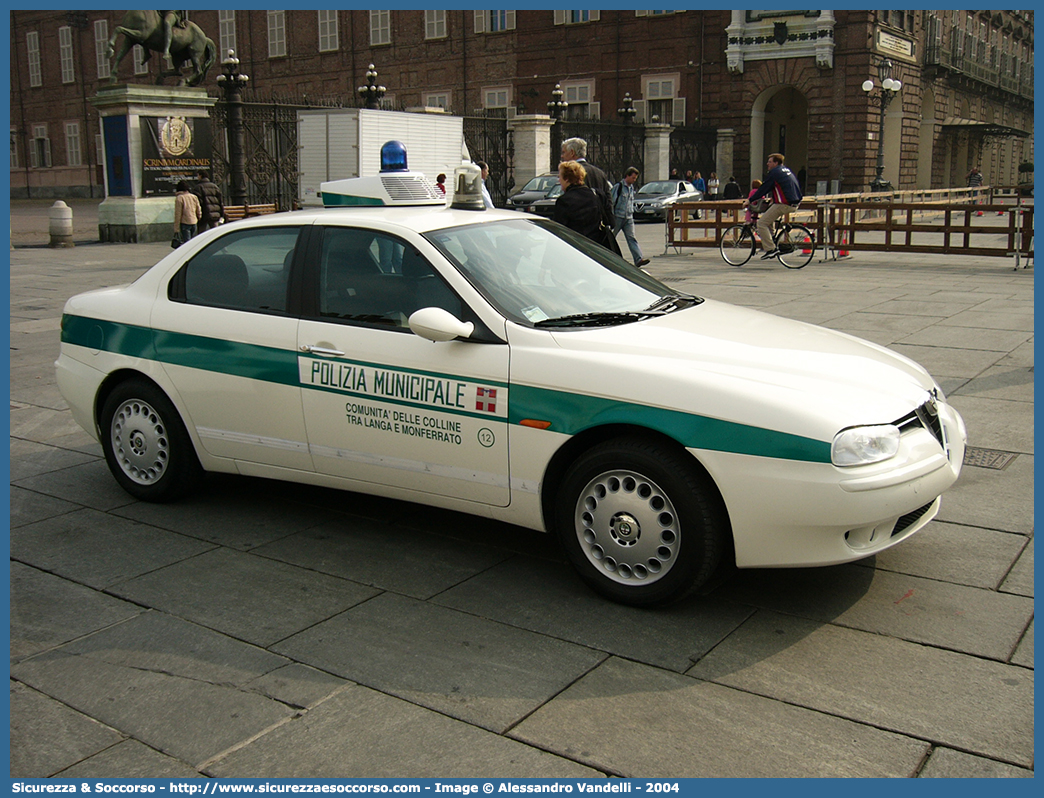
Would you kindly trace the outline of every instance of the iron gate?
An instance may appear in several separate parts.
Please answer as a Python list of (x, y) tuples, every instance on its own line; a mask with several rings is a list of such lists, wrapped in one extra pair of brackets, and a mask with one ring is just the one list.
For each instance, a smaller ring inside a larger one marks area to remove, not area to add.
[[(679, 175), (684, 175), (689, 171), (699, 171), (705, 180), (709, 179), (710, 173), (716, 170), (715, 162), (716, 128), (681, 127), (672, 131), (670, 138), (669, 164), (671, 168), (677, 168)], [(727, 176), (721, 180), (723, 184)]]
[[(297, 111), (311, 108), (343, 107), (338, 99), (309, 98), (298, 101), (293, 98), (244, 99), (243, 108), (246, 183), (246, 203), (251, 204), (276, 203), (279, 210), (290, 210), (297, 206), (299, 184)], [(213, 137), (212, 160), (212, 180), (219, 185), (226, 200), (229, 196), (228, 105), (221, 99), (211, 111)]]
[(486, 186), (496, 207), (506, 207), (508, 197), (514, 187), (513, 164), (513, 143), (510, 131), (508, 131), (506, 118), (494, 116), (483, 116), (479, 117), (463, 117), (463, 132), (466, 145), (473, 161), (485, 161), (489, 168)]
[[(644, 175), (644, 129), (642, 125), (626, 122), (587, 120), (559, 120), (555, 126), (561, 126), (561, 133), (557, 143), (573, 137), (583, 138), (587, 143), (587, 160), (602, 169), (613, 183), (621, 180), (627, 168), (633, 166)], [(557, 171), (560, 153), (558, 149), (552, 147), (550, 171)]]

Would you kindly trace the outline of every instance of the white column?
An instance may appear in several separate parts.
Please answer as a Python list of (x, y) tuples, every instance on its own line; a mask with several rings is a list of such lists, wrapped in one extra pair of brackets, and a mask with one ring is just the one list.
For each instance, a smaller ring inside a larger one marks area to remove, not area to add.
[(516, 188), (523, 186), (533, 177), (551, 171), (551, 161), (550, 132), (553, 121), (549, 115), (534, 114), (530, 115), (517, 115), (507, 123), (513, 135), (513, 156), (514, 180)]
[(670, 159), (670, 136), (673, 126), (664, 124), (645, 124), (644, 161), (645, 172), (641, 177), (642, 183), (657, 180), (664, 180), (669, 177)]

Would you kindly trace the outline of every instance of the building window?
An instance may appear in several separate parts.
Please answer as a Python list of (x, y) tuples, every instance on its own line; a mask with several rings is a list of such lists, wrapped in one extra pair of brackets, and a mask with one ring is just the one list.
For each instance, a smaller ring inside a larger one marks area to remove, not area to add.
[(235, 11), (230, 10), (218, 11), (219, 35), (219, 49), (218, 62), (223, 61), (227, 56), (229, 50), (237, 50), (236, 34)]
[(27, 48), (28, 58), (29, 82), (31, 87), (38, 87), (42, 86), (42, 77), (41, 62), (39, 40), (39, 35), (37, 31), (31, 31), (27, 33)]
[(564, 93), (563, 99), (569, 104), (564, 115), (568, 119), (588, 119), (594, 116), (591, 105), (592, 87), (590, 83), (562, 83), (561, 87)]
[(506, 117), (511, 93), (509, 88), (490, 88), (483, 91), (484, 102), (483, 109), (488, 116), (502, 116)]
[(436, 39), (447, 37), (446, 19), (446, 10), (437, 10), (433, 11), (425, 11), (425, 39)]
[(65, 122), (65, 129), (66, 151), (66, 162), (67, 166), (82, 166), (82, 159), (80, 129), (78, 122)]
[(268, 52), (269, 58), (284, 57), (287, 53), (285, 18), (285, 11), (267, 11), (268, 31)]
[(450, 95), (447, 93), (435, 93), (425, 95), (424, 104), (427, 107), (436, 107), (447, 111), (450, 107)]
[(15, 169), (20, 168), (21, 164), (19, 153), (18, 138), (17, 128), (11, 125), (10, 132), (11, 162), (10, 163), (11, 169)]
[(391, 42), (390, 19), (390, 10), (370, 10), (370, 45), (377, 45), (389, 44)]
[(103, 19), (94, 21), (95, 48), (97, 71), (97, 78), (104, 79), (109, 78), (111, 73), (108, 53), (108, 42), (109, 38), (108, 27), (108, 20)]
[(145, 58), (145, 49), (140, 45), (134, 45), (131, 52), (132, 56), (134, 72), (135, 75), (142, 75), (148, 73), (148, 64)]
[(337, 10), (318, 10), (318, 17), (319, 41), (319, 52), (337, 51), (339, 45)]
[(556, 10), (554, 13), (554, 25), (573, 24), (577, 24), (600, 20), (600, 11), (580, 11)]
[(476, 33), (489, 33), (514, 30), (516, 26), (514, 10), (478, 10), (474, 12)]
[(73, 52), (72, 31), (71, 27), (67, 26), (63, 26), (59, 28), (59, 43), (60, 53), (61, 75), (62, 82), (65, 84), (71, 83), (75, 81), (75, 76)]
[[(644, 82), (644, 118), (648, 121), (654, 121), (653, 116), (661, 124), (675, 124), (674, 118), (675, 94), (675, 80), (671, 78), (650, 78)], [(677, 124), (683, 124), (685, 119), (680, 119)]]
[(105, 159), (104, 148), (102, 135), (99, 133), (95, 133), (95, 152), (96, 158), (95, 163), (100, 164), (105, 164)]
[(32, 145), (30, 149), (30, 166), (34, 168), (51, 167), (51, 160), (50, 143), (47, 133), (47, 124), (33, 125), (33, 132)]

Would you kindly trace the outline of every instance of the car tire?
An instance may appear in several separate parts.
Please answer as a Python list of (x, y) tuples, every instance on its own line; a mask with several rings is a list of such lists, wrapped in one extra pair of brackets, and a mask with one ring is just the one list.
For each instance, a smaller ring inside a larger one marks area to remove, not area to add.
[(601, 443), (579, 456), (566, 471), (558, 493), (555, 510), (555, 528), (571, 562), (588, 585), (608, 599), (627, 605), (648, 607), (672, 603), (693, 593), (714, 574), (731, 533), (724, 502), (710, 480), (686, 451), (669, 443), (628, 436)]
[(190, 438), (178, 413), (166, 395), (155, 384), (140, 378), (123, 381), (111, 391), (105, 400), (100, 417), (101, 440), (108, 467), (117, 481), (126, 492), (138, 499), (151, 502), (168, 502), (179, 498), (198, 486), (204, 474)]

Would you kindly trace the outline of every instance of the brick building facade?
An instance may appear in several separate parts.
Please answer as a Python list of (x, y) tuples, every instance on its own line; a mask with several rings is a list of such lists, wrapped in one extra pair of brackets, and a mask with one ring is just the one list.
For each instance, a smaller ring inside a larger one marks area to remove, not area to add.
[[(641, 120), (734, 130), (734, 172), (742, 183), (762, 174), (765, 154), (783, 150), (794, 169), (807, 171), (807, 190), (865, 191), (874, 175), (879, 146), (885, 151), (884, 177), (901, 189), (963, 185), (969, 168), (978, 164), (992, 184), (1015, 184), (1018, 164), (1033, 159), (1033, 11), (553, 11), (290, 10), (284, 11), (193, 11), (188, 15), (214, 40), (222, 54), (234, 48), (256, 98), (337, 98), (352, 106), (369, 64), (375, 63), (390, 109), (439, 106), (459, 115), (542, 113), (556, 83), (562, 86), (572, 116), (613, 117), (628, 93)], [(111, 79), (105, 49), (122, 11), (14, 11), (11, 15), (11, 196), (101, 196), (97, 114), (89, 99)], [(883, 115), (879, 103), (879, 63), (887, 57), (902, 87)], [(118, 68), (118, 82), (153, 82), (158, 59), (143, 65), (128, 57)], [(218, 62), (203, 85), (217, 97)], [(877, 87), (868, 95), (860, 86), (871, 78)]]

